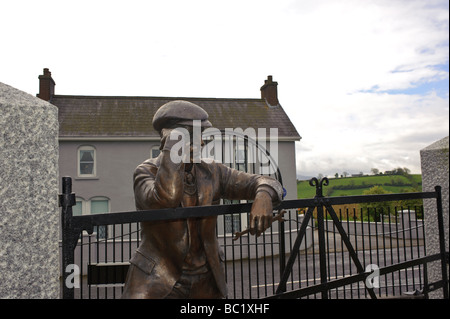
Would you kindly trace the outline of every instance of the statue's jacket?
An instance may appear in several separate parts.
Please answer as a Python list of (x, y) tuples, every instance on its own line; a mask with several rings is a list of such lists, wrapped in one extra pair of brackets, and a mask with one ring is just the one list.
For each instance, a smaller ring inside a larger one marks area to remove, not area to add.
[[(189, 235), (186, 218), (174, 220), (145, 222), (141, 223), (141, 240), (140, 245), (130, 263), (145, 273), (145, 280), (138, 280), (128, 275), (126, 286), (124, 293), (126, 298), (163, 298), (168, 295), (181, 275), (183, 262), (189, 249)], [(282, 200), (282, 187), (279, 182), (270, 177), (246, 173), (228, 167), (222, 164), (209, 160), (202, 160), (201, 163), (194, 164), (198, 198), (198, 206), (215, 205), (219, 204), (221, 198), (233, 200), (254, 199), (256, 192), (262, 188), (270, 193), (275, 208)], [(179, 168), (181, 164), (175, 164), (168, 160), (168, 155), (165, 150), (156, 159), (148, 159), (137, 167), (134, 174), (134, 185), (135, 201), (137, 210), (147, 210), (174, 207), (179, 207), (184, 193), (184, 170)], [(216, 234), (216, 228), (217, 216), (202, 217), (199, 229), (208, 264), (214, 276), (218, 288), (225, 298), (227, 292), (223, 266), (223, 253), (220, 249)]]

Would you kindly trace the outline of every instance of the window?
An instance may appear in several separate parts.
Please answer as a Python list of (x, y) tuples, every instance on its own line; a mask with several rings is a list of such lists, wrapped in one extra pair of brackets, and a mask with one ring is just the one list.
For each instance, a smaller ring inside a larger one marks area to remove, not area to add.
[[(247, 216), (246, 212), (241, 214), (227, 214), (223, 215), (223, 234), (233, 235), (237, 232), (239, 232), (246, 227), (247, 220)], [(242, 202), (239, 200), (231, 200), (223, 199), (222, 201), (224, 205), (233, 204), (237, 204)], [(222, 230), (220, 230), (220, 233), (222, 233)]]
[(231, 214), (233, 215), (226, 214), (228, 215), (224, 215), (224, 220), (225, 226), (224, 224), (225, 233), (228, 234), (234, 234), (241, 231), (241, 215), (239, 214)]
[[(109, 208), (110, 203), (109, 199), (105, 197), (94, 197), (89, 200), (85, 200), (80, 197), (76, 197), (76, 205), (72, 207), (73, 216), (77, 216), (95, 214), (108, 213), (110, 210), (110, 206)], [(97, 233), (98, 238), (105, 239), (108, 237), (108, 226), (94, 226), (94, 233)]]
[(159, 146), (153, 146), (150, 151), (150, 158), (154, 158), (158, 157), (161, 151), (160, 152)]
[[(93, 214), (98, 214), (105, 213), (109, 212), (109, 200), (105, 198), (97, 197), (90, 200), (90, 213)], [(106, 226), (94, 226), (94, 232), (96, 232), (98, 236), (98, 238), (100, 238), (104, 239), (108, 237), (108, 227)]]
[(72, 210), (73, 216), (81, 216), (85, 210), (84, 205), (85, 205), (84, 202), (85, 202), (83, 198), (77, 197), (76, 200), (76, 205), (72, 207)]
[(91, 146), (81, 146), (78, 150), (78, 176), (81, 177), (95, 177), (96, 175), (96, 155), (95, 148)]

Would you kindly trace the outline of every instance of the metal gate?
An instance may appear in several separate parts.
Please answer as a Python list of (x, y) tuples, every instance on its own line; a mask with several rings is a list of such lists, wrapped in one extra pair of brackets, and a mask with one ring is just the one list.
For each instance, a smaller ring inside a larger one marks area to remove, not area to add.
[[(230, 298), (320, 298), (347, 299), (401, 297), (428, 297), (428, 293), (441, 288), (444, 298), (448, 298), (448, 250), (445, 246), (441, 196), (441, 188), (437, 186), (434, 192), (334, 197), (323, 197), (322, 189), (330, 182), (325, 178), (320, 181), (314, 178), (309, 183), (316, 188), (316, 197), (309, 199), (287, 200), (274, 210), (274, 214), (283, 213), (283, 218), (259, 238), (245, 235), (234, 241), (233, 234), (224, 234), (220, 241), (225, 253), (226, 264), (225, 272)], [(62, 209), (62, 286), (63, 298), (120, 298), (127, 269), (129, 259), (139, 244), (138, 222), (145, 221), (207, 216), (228, 216), (232, 226), (234, 215), (249, 214), (251, 203), (124, 212), (84, 216), (72, 216), (72, 207), (75, 203), (75, 195), (72, 191), (71, 178), (65, 176), (62, 180), (63, 193), (59, 196)], [(403, 201), (413, 199), (435, 199), (440, 241), (440, 253), (428, 255), (424, 246), (425, 236), (423, 221), (423, 207), (398, 206), (371, 214), (369, 209), (348, 207), (353, 204), (361, 205), (365, 203)], [(441, 279), (436, 282), (428, 282), (427, 269), (430, 262), (440, 262)], [(98, 230), (102, 227), (110, 227), (109, 237), (101, 238)], [(358, 221), (357, 214), (366, 215), (367, 221)]]

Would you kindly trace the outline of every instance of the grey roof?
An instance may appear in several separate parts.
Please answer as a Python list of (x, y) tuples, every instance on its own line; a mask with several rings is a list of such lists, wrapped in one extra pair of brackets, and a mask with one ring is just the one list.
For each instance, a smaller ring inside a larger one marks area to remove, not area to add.
[(58, 107), (59, 111), (60, 137), (156, 137), (160, 136), (154, 129), (152, 125), (153, 116), (159, 107), (170, 101), (177, 100), (184, 100), (192, 102), (200, 106), (208, 112), (210, 121), (214, 127), (222, 130), (226, 128), (240, 128), (244, 130), (249, 127), (256, 128), (266, 128), (269, 134), (269, 128), (278, 128), (278, 136), (286, 139), (299, 140), (300, 136), (281, 106), (269, 107), (263, 99), (241, 99), (166, 97), (127, 97), (54, 95), (50, 102)]

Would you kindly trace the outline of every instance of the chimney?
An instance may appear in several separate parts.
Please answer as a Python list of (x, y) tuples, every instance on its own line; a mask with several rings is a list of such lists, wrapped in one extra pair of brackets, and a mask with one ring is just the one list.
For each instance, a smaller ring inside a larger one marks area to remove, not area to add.
[(263, 86), (260, 88), (261, 92), (261, 98), (266, 100), (266, 102), (269, 106), (270, 107), (274, 107), (279, 106), (279, 103), (277, 95), (277, 87), (278, 83), (272, 81), (272, 77), (273, 76), (269, 75)]
[(36, 96), (46, 101), (50, 101), (50, 100), (54, 94), (55, 81), (51, 78), (51, 73), (48, 68), (44, 68), (43, 71), (43, 75), (39, 75), (39, 92)]

